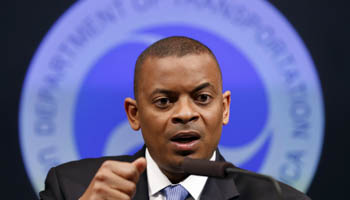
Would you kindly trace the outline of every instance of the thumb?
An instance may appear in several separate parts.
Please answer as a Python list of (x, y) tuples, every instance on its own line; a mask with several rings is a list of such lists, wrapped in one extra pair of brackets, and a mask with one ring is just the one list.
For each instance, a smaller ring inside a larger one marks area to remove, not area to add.
[(145, 169), (147, 164), (146, 163), (146, 159), (143, 157), (136, 159), (133, 163), (132, 161), (133, 166), (134, 164), (137, 169), (139, 173), (139, 174), (143, 173), (143, 172)]

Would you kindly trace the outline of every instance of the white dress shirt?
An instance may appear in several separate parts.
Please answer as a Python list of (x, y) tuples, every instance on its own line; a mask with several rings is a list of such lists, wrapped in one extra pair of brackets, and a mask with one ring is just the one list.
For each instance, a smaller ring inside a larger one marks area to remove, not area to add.
[[(165, 200), (165, 197), (161, 191), (164, 188), (172, 184), (169, 180), (162, 172), (149, 153), (148, 149), (146, 147), (146, 153), (145, 155), (147, 163), (147, 168), (146, 168), (148, 183), (149, 199), (152, 200)], [(203, 189), (208, 178), (208, 177), (204, 176), (190, 175), (190, 176), (186, 178), (186, 179), (179, 183), (180, 184), (185, 188), (194, 199), (195, 200), (199, 200)], [(216, 160), (215, 159), (216, 153), (215, 151), (210, 159), (212, 161)]]

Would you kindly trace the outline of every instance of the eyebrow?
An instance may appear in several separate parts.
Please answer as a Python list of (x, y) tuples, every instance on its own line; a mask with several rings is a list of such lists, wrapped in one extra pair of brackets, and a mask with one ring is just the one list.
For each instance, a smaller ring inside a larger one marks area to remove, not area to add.
[(151, 97), (152, 96), (159, 93), (164, 94), (169, 94), (167, 95), (171, 94), (175, 93), (174, 92), (170, 90), (162, 89), (156, 88), (158, 89), (156, 89), (151, 93)]
[[(214, 92), (215, 90), (215, 89), (213, 85), (208, 82), (204, 82), (206, 83), (203, 83), (192, 90), (191, 93), (195, 93), (203, 89), (208, 87), (212, 89)], [(176, 93), (176, 92), (170, 90), (164, 89), (160, 89), (158, 88), (154, 90), (151, 94), (151, 96), (152, 96), (159, 93), (164, 94), (170, 95)]]
[(215, 90), (215, 89), (213, 85), (208, 82), (206, 82), (198, 86), (190, 92), (193, 93), (195, 93), (203, 89), (208, 87), (212, 89), (214, 92)]

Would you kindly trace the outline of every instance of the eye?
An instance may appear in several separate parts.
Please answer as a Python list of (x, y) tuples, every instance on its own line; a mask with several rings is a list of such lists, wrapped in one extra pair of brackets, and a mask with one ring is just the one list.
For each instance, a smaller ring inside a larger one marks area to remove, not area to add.
[(210, 102), (212, 98), (210, 95), (206, 94), (201, 94), (197, 96), (195, 100), (197, 102), (201, 104), (206, 104), (210, 103)]
[(161, 97), (163, 98), (159, 98), (154, 101), (154, 104), (159, 108), (167, 108), (170, 104), (170, 99), (165, 97)]

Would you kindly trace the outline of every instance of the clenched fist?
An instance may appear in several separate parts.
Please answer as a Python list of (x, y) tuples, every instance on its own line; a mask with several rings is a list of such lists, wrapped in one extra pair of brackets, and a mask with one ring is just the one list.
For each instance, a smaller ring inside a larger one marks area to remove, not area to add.
[(140, 158), (131, 163), (115, 161), (105, 161), (101, 166), (95, 175), (84, 194), (80, 199), (81, 200), (127, 200), (132, 198), (136, 190), (136, 183), (138, 182), (140, 174), (145, 170), (146, 166), (146, 162), (145, 158)]

